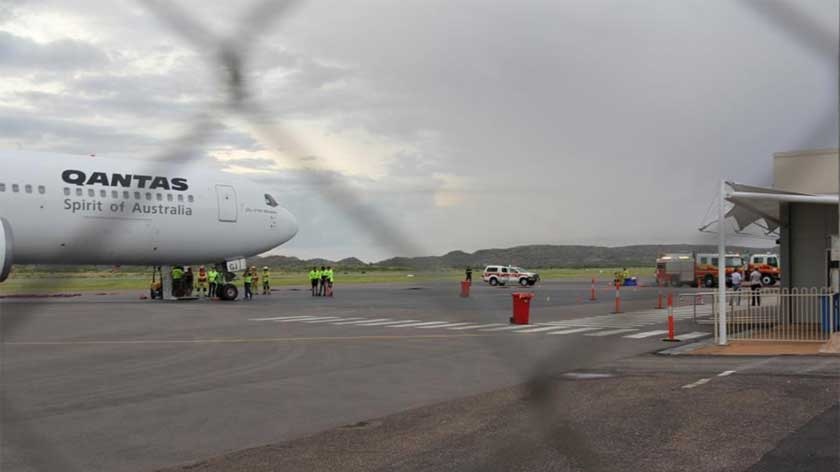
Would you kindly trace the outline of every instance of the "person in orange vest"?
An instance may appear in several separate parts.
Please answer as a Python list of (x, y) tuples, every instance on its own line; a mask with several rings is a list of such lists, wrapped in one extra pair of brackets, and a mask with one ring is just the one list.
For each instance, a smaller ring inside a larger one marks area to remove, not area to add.
[(207, 296), (208, 282), (208, 274), (204, 265), (200, 265), (199, 268), (196, 281), (196, 290), (199, 295)]

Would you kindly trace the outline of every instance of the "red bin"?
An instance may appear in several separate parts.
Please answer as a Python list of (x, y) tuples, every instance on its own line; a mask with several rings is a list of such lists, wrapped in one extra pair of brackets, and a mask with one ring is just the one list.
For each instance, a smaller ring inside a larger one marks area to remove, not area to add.
[(460, 296), (463, 297), (469, 297), (470, 291), (470, 287), (471, 283), (468, 281), (461, 281), (461, 291)]
[(531, 300), (534, 297), (534, 293), (526, 293), (516, 292), (512, 294), (513, 300), (513, 317), (511, 317), (510, 322), (514, 324), (529, 324), (529, 315)]

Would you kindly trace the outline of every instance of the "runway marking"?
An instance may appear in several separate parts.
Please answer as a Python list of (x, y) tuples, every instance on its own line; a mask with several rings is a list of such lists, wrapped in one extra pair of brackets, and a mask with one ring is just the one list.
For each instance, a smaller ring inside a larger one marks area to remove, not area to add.
[(389, 326), (390, 327), (418, 327), (432, 325), (438, 325), (447, 324), (448, 322), (437, 321), (433, 321), (431, 322), (427, 322), (415, 323), (395, 325)]
[(306, 337), (291, 338), (287, 337), (259, 338), (229, 338), (152, 340), (78, 341), (6, 341), (3, 346), (74, 346), (97, 345), (140, 345), (163, 344), (182, 344), (186, 345), (201, 344), (245, 344), (293, 342), (342, 341), (370, 340), (433, 339), (484, 337), (491, 336), (482, 334), (464, 333), (462, 334), (398, 335), (356, 336)]
[(690, 332), (692, 333), (681, 334), (676, 336), (676, 338), (681, 340), (692, 339), (702, 337), (710, 334), (711, 333), (703, 332)]
[(521, 334), (534, 333), (559, 329), (555, 326), (540, 326), (540, 327), (518, 331), (516, 331), (516, 333)]
[(467, 323), (461, 322), (463, 323), (449, 323), (441, 325), (427, 326), (421, 326), (417, 328), (419, 329), (423, 329), (442, 328), (455, 327), (469, 324), (471, 323)]
[(637, 329), (628, 329), (616, 329), (585, 334), (585, 336), (589, 336), (598, 337), (626, 333), (634, 331), (637, 331)]
[(534, 328), (530, 325), (514, 325), (512, 326), (505, 326), (496, 328), (482, 329), (478, 331), (492, 332), (501, 331), (518, 330), (523, 329)]
[(455, 327), (451, 328), (447, 328), (447, 329), (456, 330), (464, 330), (481, 328), (498, 326), (502, 326), (504, 324), (498, 323), (493, 323), (489, 324), (481, 324), (469, 326)]
[(294, 322), (309, 321), (319, 320), (326, 319), (333, 319), (336, 317), (327, 317), (307, 316), (309, 317), (305, 317), (296, 319), (290, 319), (272, 320), (276, 323)]
[(729, 370), (722, 372), (717, 375), (719, 377), (725, 377), (735, 373), (737, 371), (733, 370)]
[(387, 321), (391, 319), (383, 318), (385, 319), (363, 319), (359, 321), (355, 321), (339, 322), (333, 324), (335, 325), (351, 325), (361, 323), (370, 322), (383, 321)]
[(280, 317), (258, 318), (254, 318), (248, 320), (250, 321), (269, 321), (284, 320), (291, 319), (310, 318), (310, 316), (282, 316), (284, 317)]
[(642, 339), (648, 337), (660, 335), (665, 334), (669, 331), (666, 330), (656, 330), (652, 331), (643, 332), (631, 335), (623, 336), (624, 338), (635, 339)]
[(687, 389), (691, 389), (709, 382), (712, 379), (708, 378), (703, 378), (693, 383), (681, 386), (683, 387), (681, 388)]
[(602, 328), (589, 327), (591, 328), (579, 328), (571, 329), (560, 331), (556, 331), (545, 333), (548, 335), (560, 335), (577, 333), (589, 331), (594, 331)]
[(406, 323), (417, 322), (421, 320), (402, 320), (398, 321), (390, 320), (392, 321), (387, 321), (371, 322), (359, 324), (356, 326), (385, 326), (397, 324), (402, 324)]
[(327, 323), (340, 321), (359, 320), (364, 320), (365, 318), (356, 317), (353, 317), (349, 318), (339, 318), (323, 320), (305, 321), (302, 322), (315, 324), (318, 323)]

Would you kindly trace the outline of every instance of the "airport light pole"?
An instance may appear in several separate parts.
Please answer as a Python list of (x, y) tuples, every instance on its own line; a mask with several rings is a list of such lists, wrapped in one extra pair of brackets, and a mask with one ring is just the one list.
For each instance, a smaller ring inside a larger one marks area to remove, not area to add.
[(718, 224), (719, 235), (718, 246), (718, 295), (719, 308), (718, 327), (719, 331), (718, 340), (719, 345), (727, 345), (727, 339), (726, 286), (726, 259), (725, 224), (726, 181), (722, 179), (720, 190)]

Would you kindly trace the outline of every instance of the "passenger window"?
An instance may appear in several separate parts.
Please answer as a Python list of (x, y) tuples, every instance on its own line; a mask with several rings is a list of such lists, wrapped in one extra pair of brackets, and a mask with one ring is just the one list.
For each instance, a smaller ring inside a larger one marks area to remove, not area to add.
[(271, 207), (275, 207), (279, 206), (279, 205), (273, 197), (269, 194), (265, 194), (264, 196), (266, 204)]
[(162, 201), (163, 199), (163, 198), (162, 194), (158, 193), (156, 195), (156, 200), (158, 201)]
[(20, 190), (20, 188), (18, 184), (13, 184), (12, 186), (12, 190), (14, 193), (18, 193)]
[(123, 194), (123, 198), (127, 200), (128, 199), (130, 199), (130, 192), (128, 191), (124, 191)]
[(136, 200), (140, 200), (141, 198), (141, 194), (140, 192), (136, 192), (134, 193), (134, 197)]
[(45, 186), (39, 186), (38, 189), (39, 194), (45, 194), (46, 192)]
[(169, 202), (173, 202), (174, 199), (172, 194), (167, 194), (167, 201)]
[(76, 188), (76, 195), (80, 197), (83, 196), (83, 192), (82, 188)]
[(191, 195), (189, 195), (188, 198), (188, 202), (193, 203), (194, 201), (194, 197)]
[(32, 185), (28, 184), (23, 188), (25, 188), (25, 192), (28, 194), (31, 194), (33, 190), (33, 189)]
[(183, 194), (178, 194), (177, 198), (179, 202), (183, 202), (184, 200)]
[(778, 259), (775, 257), (769, 257), (767, 260), (767, 264), (773, 267), (778, 267)]
[(146, 199), (147, 200), (151, 201), (152, 199), (152, 194), (149, 192), (148, 191), (145, 195)]
[(764, 258), (762, 257), (755, 257), (754, 259), (754, 263), (757, 264), (764, 264)]
[(493, 273), (498, 272), (498, 268), (496, 267), (488, 267), (487, 270), (488, 273)]
[(100, 194), (101, 198), (107, 198), (107, 191), (103, 189), (104, 190), (100, 190)]
[(71, 191), (70, 188), (66, 187), (64, 189), (64, 194), (65, 196), (69, 196), (71, 195)]
[(88, 196), (91, 197), (95, 197), (95, 190), (93, 189), (88, 189)]
[(5, 183), (0, 183), (0, 192), (4, 192), (6, 191), (6, 187)]
[(118, 199), (119, 197), (119, 191), (115, 190), (113, 190), (112, 193), (112, 198), (114, 199)]
[(503, 273), (508, 273), (508, 269), (506, 268), (502, 268), (501, 271)]
[(706, 257), (701, 257), (701, 261), (700, 259), (701, 264), (708, 264), (708, 258)]
[(718, 266), (719, 264), (719, 258), (716, 257), (711, 259), (711, 264), (715, 266)]

